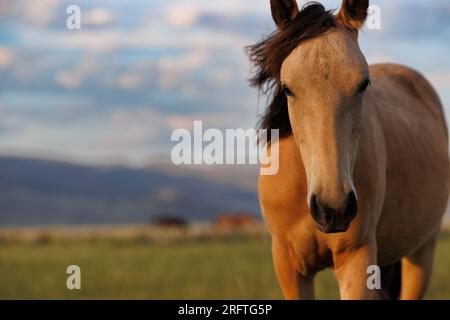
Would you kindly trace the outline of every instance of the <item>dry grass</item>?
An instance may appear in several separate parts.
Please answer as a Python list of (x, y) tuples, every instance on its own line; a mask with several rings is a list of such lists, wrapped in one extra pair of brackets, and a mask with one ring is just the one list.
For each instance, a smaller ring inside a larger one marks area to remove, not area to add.
[(0, 243), (35, 243), (39, 244), (52, 243), (67, 243), (105, 241), (119, 241), (157, 243), (175, 242), (189, 240), (217, 240), (244, 236), (259, 237), (268, 237), (267, 228), (262, 224), (257, 224), (236, 229), (217, 227), (213, 225), (205, 223), (206, 224), (193, 224), (186, 228), (176, 227), (160, 227), (148, 225), (108, 226), (79, 226), (75, 227), (61, 226), (44, 227), (22, 228), (0, 228)]
[[(119, 226), (59, 227), (0, 229), (0, 298), (24, 299), (69, 299), (76, 298), (97, 299), (102, 298), (135, 299), (278, 299), (282, 297), (273, 269), (270, 251), (270, 238), (263, 225), (237, 230), (217, 228), (207, 224), (198, 224), (185, 229), (144, 226)], [(439, 299), (450, 299), (450, 233), (443, 232), (438, 243), (435, 270), (428, 298)], [(319, 274), (317, 281), (317, 296), (321, 299), (338, 299), (338, 291), (332, 272), (328, 270)], [(73, 263), (81, 266), (83, 277), (81, 291), (70, 291), (65, 288), (66, 268)]]
[[(257, 224), (236, 229), (220, 227), (207, 223), (198, 223), (192, 224), (185, 228), (177, 227), (169, 227), (165, 228), (151, 225), (123, 225), (61, 226), (9, 228), (0, 228), (0, 243), (35, 243), (39, 244), (46, 243), (70, 243), (104, 241), (121, 241), (154, 243), (166, 243), (190, 240), (217, 240), (240, 237), (269, 237), (267, 229), (264, 224)], [(450, 231), (450, 219), (443, 221), (442, 231)]]

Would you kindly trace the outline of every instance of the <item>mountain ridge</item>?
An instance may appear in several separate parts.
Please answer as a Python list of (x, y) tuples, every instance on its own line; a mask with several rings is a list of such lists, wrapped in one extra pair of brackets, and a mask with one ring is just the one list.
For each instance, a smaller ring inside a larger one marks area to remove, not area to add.
[(225, 181), (215, 181), (193, 175), (179, 176), (149, 168), (137, 169), (124, 166), (95, 166), (59, 161), (7, 156), (1, 156), (0, 161), (0, 225), (97, 224), (145, 223), (162, 214), (176, 215), (190, 221), (201, 221), (212, 220), (219, 212), (250, 212), (258, 216), (259, 211), (256, 191), (247, 190)]

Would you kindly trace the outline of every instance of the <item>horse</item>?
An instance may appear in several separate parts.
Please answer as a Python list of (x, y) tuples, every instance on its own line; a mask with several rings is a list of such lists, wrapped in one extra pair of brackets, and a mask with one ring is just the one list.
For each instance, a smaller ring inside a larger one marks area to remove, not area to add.
[[(279, 149), (279, 172), (274, 175), (260, 175), (258, 188), (261, 210), (271, 236), (274, 268), (285, 299), (314, 299), (314, 277), (320, 270), (332, 267), (339, 287), (340, 298), (344, 300), (398, 299), (411, 300), (423, 298), (431, 278), (436, 240), (449, 195), (448, 131), (440, 98), (427, 80), (418, 72), (408, 67), (395, 64), (378, 64), (369, 66), (358, 44), (359, 32), (366, 20), (369, 0), (344, 0), (339, 11), (329, 11), (316, 1), (300, 8), (295, 0), (270, 0), (271, 12), (277, 28), (271, 35), (254, 45), (247, 47), (247, 53), (255, 70), (250, 83), (268, 95), (268, 106), (259, 123), (260, 129), (278, 129), (279, 139), (267, 146)], [(374, 265), (381, 276), (381, 283), (374, 288), (367, 283)]]

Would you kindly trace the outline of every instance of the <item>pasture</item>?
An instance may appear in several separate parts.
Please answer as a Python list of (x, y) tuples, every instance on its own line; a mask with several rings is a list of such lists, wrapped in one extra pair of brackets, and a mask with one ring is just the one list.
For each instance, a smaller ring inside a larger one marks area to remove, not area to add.
[[(0, 299), (281, 299), (282, 295), (277, 283), (271, 262), (269, 237), (263, 233), (213, 237), (203, 237), (180, 239), (172, 241), (151, 241), (141, 236), (135, 237), (107, 237), (73, 240), (41, 238), (37, 241), (9, 240), (2, 239), (0, 243)], [(427, 299), (450, 299), (450, 233), (443, 233), (439, 238), (434, 276)], [(317, 298), (322, 299), (338, 299), (337, 287), (331, 271), (325, 271), (319, 275), (317, 283)], [(80, 266), (82, 279), (81, 283), (82, 289), (71, 291), (66, 288), (66, 267), (73, 264)]]

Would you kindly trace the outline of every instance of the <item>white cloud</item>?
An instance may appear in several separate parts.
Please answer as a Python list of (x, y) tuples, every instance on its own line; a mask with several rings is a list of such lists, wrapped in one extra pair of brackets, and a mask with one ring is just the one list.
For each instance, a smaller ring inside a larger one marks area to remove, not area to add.
[(185, 55), (176, 58), (170, 57), (165, 57), (161, 58), (158, 64), (158, 68), (160, 72), (160, 86), (165, 89), (169, 89), (173, 88), (178, 85), (182, 82), (185, 75), (200, 67), (206, 63), (208, 58), (208, 52), (205, 50), (192, 50)]
[(175, 5), (171, 5), (170, 10), (177, 10), (183, 12), (183, 8), (197, 8), (197, 11), (206, 12), (216, 13), (241, 14), (266, 14), (270, 15), (270, 1), (252, 0), (244, 0), (246, 1), (238, 0), (216, 1), (192, 0), (179, 0), (175, 1)]
[(151, 78), (155, 76), (153, 73), (154, 71), (154, 62), (147, 60), (135, 61), (132, 66), (127, 70), (119, 75), (116, 81), (115, 80), (115, 85), (121, 89), (128, 90), (134, 90), (141, 89), (145, 88), (149, 86), (151, 82)]
[(220, 129), (229, 128), (235, 128), (237, 123), (235, 115), (231, 113), (226, 113), (212, 112), (210, 113), (201, 113), (190, 115), (170, 115), (166, 117), (165, 122), (168, 128), (172, 130), (181, 128), (189, 130), (193, 130), (194, 121), (202, 120), (205, 129), (210, 128), (216, 128)]
[(30, 0), (26, 1), (18, 11), (23, 14), (26, 19), (30, 22), (34, 24), (42, 27), (48, 25), (55, 17), (57, 10), (58, 5), (60, 4), (60, 0)]
[(171, 7), (167, 10), (166, 17), (167, 20), (170, 25), (180, 28), (188, 28), (193, 26), (197, 21), (201, 14), (201, 11), (197, 7), (190, 5), (177, 5)]
[(119, 76), (117, 83), (120, 89), (137, 89), (142, 87), (144, 83), (144, 78), (139, 74), (129, 72), (131, 73), (126, 73)]
[(77, 74), (69, 72), (69, 71), (64, 70), (59, 72), (56, 76), (56, 80), (58, 84), (65, 88), (70, 89), (74, 89), (80, 87), (82, 78)]
[(69, 70), (62, 70), (57, 73), (55, 77), (56, 82), (61, 86), (67, 89), (74, 89), (80, 87), (84, 81), (97, 72), (97, 64), (94, 58), (84, 58), (80, 64)]
[[(231, 68), (221, 67), (211, 71), (210, 72), (208, 76), (209, 81), (213, 84), (218, 87), (225, 87), (232, 83), (235, 78), (236, 72), (229, 69)], [(242, 76), (246, 77), (244, 76), (249, 73), (246, 73)]]
[(110, 24), (114, 22), (116, 18), (114, 14), (110, 11), (105, 8), (98, 7), (90, 10), (82, 14), (82, 21), (83, 25), (88, 25), (101, 26)]
[(4, 47), (0, 47), (0, 69), (5, 69), (12, 65), (15, 59), (15, 57), (14, 53), (11, 49)]
[[(83, 23), (104, 28), (86, 28), (76, 32), (69, 32), (62, 21), (66, 16), (64, 5), (68, 1), (52, 0), (0, 1), (0, 17), (7, 17), (7, 33), (19, 40), (10, 48), (0, 47), (0, 69), (11, 68), (12, 80), (17, 81), (18, 93), (13, 93), (15, 102), (20, 98), (29, 109), (22, 110), (24, 119), (13, 123), (16, 137), (1, 142), (0, 146), (46, 149), (50, 147), (65, 152), (72, 152), (86, 158), (115, 155), (132, 160), (143, 159), (153, 152), (170, 151), (170, 130), (182, 127), (190, 129), (194, 120), (203, 120), (205, 128), (253, 127), (256, 120), (256, 112), (261, 113), (266, 104), (263, 96), (258, 103), (256, 90), (248, 88), (244, 80), (250, 76), (248, 60), (242, 51), (243, 46), (253, 43), (272, 30), (269, 1), (253, 0), (210, 1), (206, 0), (124, 1), (117, 3), (113, 1), (97, 2), (98, 8), (82, 10)], [(450, 75), (439, 65), (448, 50), (444, 36), (424, 42), (421, 46), (414, 46), (417, 41), (391, 39), (388, 34), (393, 31), (391, 21), (398, 23), (396, 12), (389, 13), (389, 0), (379, 0), (383, 5), (383, 31), (364, 34), (361, 38), (368, 49), (368, 60), (373, 63), (399, 60), (427, 73), (445, 101), (450, 101), (445, 89), (450, 88)], [(59, 113), (65, 100), (77, 111), (60, 117), (64, 122), (55, 121), (37, 107), (33, 93), (46, 86), (49, 91), (41, 104), (52, 104)], [(73, 102), (81, 94), (92, 100), (92, 104)], [(324, 0), (330, 8), (341, 6), (341, 0)], [(66, 89), (82, 88), (69, 94), (54, 87), (55, 83)], [(171, 88), (170, 92), (158, 92), (154, 97), (152, 89)], [(413, 0), (404, 1), (391, 5), (399, 9)], [(267, 23), (267, 29), (253, 25), (253, 21)], [(198, 109), (183, 108), (186, 100), (191, 107), (198, 102)], [(140, 107), (147, 104), (158, 105), (158, 110)], [(118, 112), (117, 107), (112, 97), (124, 104)], [(86, 81), (94, 82), (91, 88), (83, 87)], [(54, 97), (60, 92), (65, 93), (55, 102)], [(39, 115), (43, 122), (35, 121), (33, 115)], [(168, 114), (162, 111), (163, 106), (174, 113)], [(45, 30), (37, 26), (53, 26)], [(117, 88), (134, 91), (129, 93)], [(440, 72), (432, 74), (433, 69)]]
[(228, 46), (242, 47), (252, 42), (251, 41), (239, 35), (222, 33), (204, 29), (200, 30), (191, 30), (186, 33), (181, 33), (160, 25), (148, 25), (131, 30), (123, 29), (84, 30), (81, 32), (71, 33), (69, 37), (66, 33), (46, 34), (42, 34), (37, 38), (35, 32), (22, 33), (23, 38), (30, 46), (41, 47), (50, 47), (55, 46), (62, 49), (80, 49), (85, 51), (94, 53), (111, 52), (119, 49), (130, 48), (163, 48), (167, 49), (176, 48), (210, 48)]
[[(139, 145), (151, 140), (155, 137), (157, 132), (161, 130), (161, 126), (164, 126), (166, 121), (165, 116), (154, 109), (149, 107), (143, 107), (145, 108), (131, 109), (126, 109), (114, 111), (109, 117), (112, 128), (105, 139), (106, 145), (117, 147), (127, 147)], [(159, 124), (159, 128), (156, 124)]]

